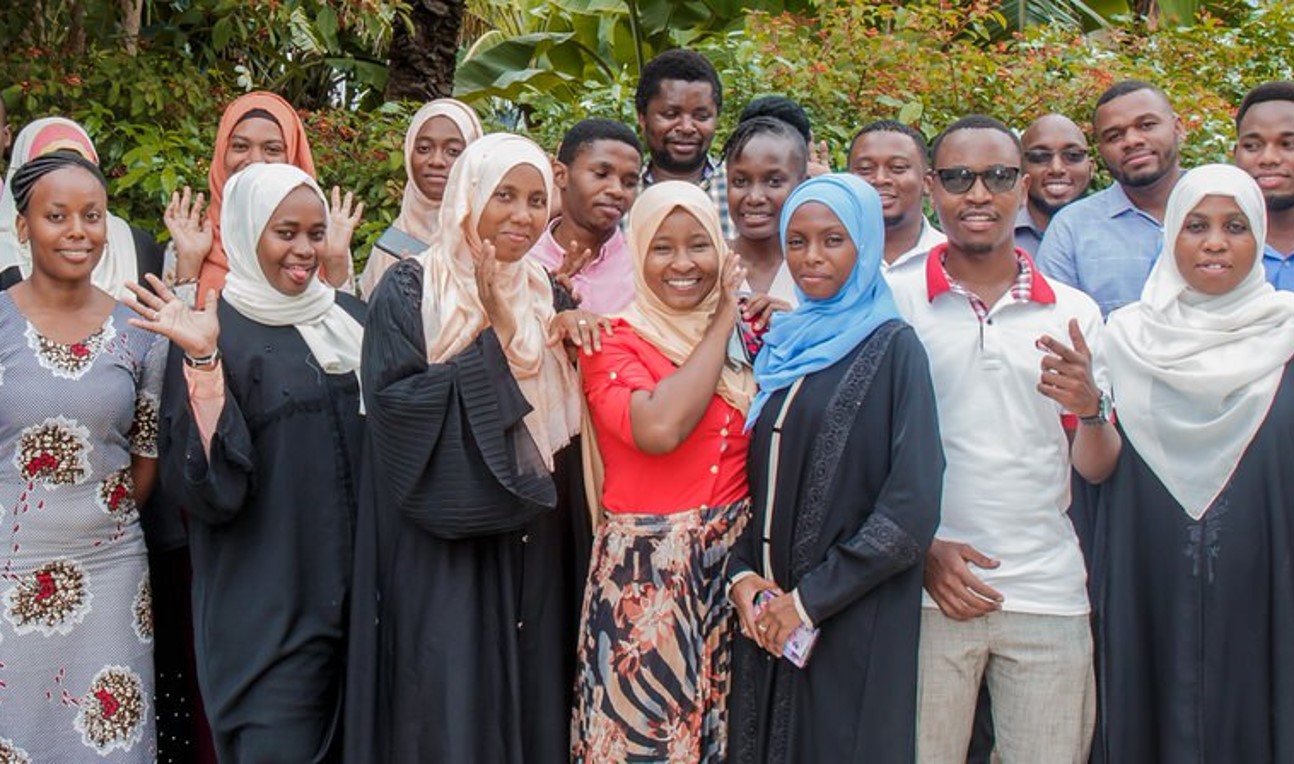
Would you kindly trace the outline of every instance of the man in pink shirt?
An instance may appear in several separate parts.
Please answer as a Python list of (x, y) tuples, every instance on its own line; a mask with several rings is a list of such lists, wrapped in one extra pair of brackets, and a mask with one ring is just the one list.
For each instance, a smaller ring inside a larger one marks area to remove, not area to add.
[(642, 161), (641, 145), (632, 130), (622, 123), (603, 119), (586, 119), (573, 126), (563, 138), (554, 167), (554, 181), (562, 196), (562, 215), (551, 222), (529, 254), (555, 276), (568, 276), (583, 309), (596, 314), (611, 315), (625, 307), (634, 295), (633, 265), (621, 224), (637, 194)]

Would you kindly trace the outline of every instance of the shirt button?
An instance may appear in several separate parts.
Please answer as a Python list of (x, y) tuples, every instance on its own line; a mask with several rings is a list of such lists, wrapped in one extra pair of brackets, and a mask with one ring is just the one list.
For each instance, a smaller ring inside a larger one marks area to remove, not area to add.
[(609, 373), (609, 376), (612, 381), (613, 380), (617, 379), (617, 373), (613, 371)]
[(521, 540), (523, 544), (527, 544), (529, 539), (529, 535), (527, 534), (523, 534), (521, 538)]
[(718, 465), (711, 465), (709, 469), (710, 473), (713, 474), (717, 474), (719, 470), (719, 469)]
[(722, 453), (726, 451), (728, 444), (725, 442), (721, 442), (719, 450), (721, 454)]
[(704, 510), (708, 509), (708, 505), (704, 503), (700, 505), (699, 509)]
[(516, 625), (517, 630), (522, 630), (523, 628), (524, 622), (522, 621), (518, 621)]
[(720, 430), (720, 435), (724, 437), (728, 436), (729, 432), (728, 428), (725, 427)]

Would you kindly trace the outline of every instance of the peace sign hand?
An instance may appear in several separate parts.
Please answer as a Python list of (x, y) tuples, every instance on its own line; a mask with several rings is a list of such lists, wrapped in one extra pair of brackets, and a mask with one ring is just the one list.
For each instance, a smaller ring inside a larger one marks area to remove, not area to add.
[(154, 275), (146, 274), (146, 278), (156, 294), (135, 283), (125, 284), (132, 294), (122, 301), (141, 317), (128, 319), (130, 325), (165, 337), (193, 358), (202, 358), (216, 353), (220, 328), (217, 313), (217, 291), (213, 289), (207, 291), (205, 306), (202, 310), (194, 310), (177, 297)]
[(1041, 361), (1042, 373), (1037, 388), (1040, 393), (1058, 403), (1067, 411), (1080, 417), (1096, 416), (1099, 412), (1101, 392), (1094, 381), (1091, 369), (1092, 355), (1076, 319), (1070, 319), (1068, 326), (1072, 348), (1046, 334), (1038, 340), (1038, 348), (1046, 352)]

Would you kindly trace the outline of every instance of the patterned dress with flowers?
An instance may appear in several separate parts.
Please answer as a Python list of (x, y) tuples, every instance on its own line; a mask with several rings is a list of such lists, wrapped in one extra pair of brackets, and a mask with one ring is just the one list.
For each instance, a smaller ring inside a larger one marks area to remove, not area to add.
[(165, 342), (126, 324), (130, 311), (120, 304), (97, 331), (78, 343), (61, 344), (45, 338), (25, 319), (7, 292), (0, 294), (0, 762), (82, 761), (135, 762), (155, 760), (151, 599), (145, 545), (133, 492), (131, 454), (155, 457), (158, 399), (164, 355)]

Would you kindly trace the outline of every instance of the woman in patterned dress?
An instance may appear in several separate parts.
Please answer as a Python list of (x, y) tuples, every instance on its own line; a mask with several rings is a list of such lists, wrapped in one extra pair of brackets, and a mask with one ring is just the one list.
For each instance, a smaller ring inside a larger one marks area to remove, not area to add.
[(582, 614), (571, 750), (576, 761), (723, 761), (726, 755), (726, 710), (732, 611), (723, 593), (728, 549), (740, 532), (748, 512), (744, 418), (755, 389), (750, 368), (729, 359), (728, 346), (738, 314), (737, 290), (746, 275), (736, 255), (727, 251), (716, 209), (704, 192), (690, 183), (672, 181), (655, 184), (638, 199), (629, 219), (628, 237), (635, 261), (635, 298), (595, 355), (582, 357), (581, 370), (597, 451), (587, 466), (604, 514), (595, 538)]
[(126, 324), (130, 311), (90, 283), (107, 237), (106, 185), (96, 166), (73, 153), (58, 152), (30, 161), (16, 174), (9, 190), (16, 198), (18, 238), (31, 246), (33, 266), (27, 279), (0, 294), (0, 645), (0, 762), (72, 761), (141, 762), (155, 759), (151, 601), (145, 545), (137, 510), (151, 490), (155, 477), (157, 404), (162, 342)]

